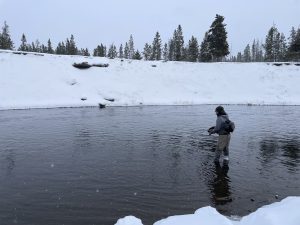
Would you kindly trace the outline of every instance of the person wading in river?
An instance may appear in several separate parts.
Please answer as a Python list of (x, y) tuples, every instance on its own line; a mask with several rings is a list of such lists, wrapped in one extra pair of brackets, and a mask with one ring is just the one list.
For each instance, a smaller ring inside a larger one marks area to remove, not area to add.
[(222, 106), (218, 106), (215, 110), (216, 116), (217, 114), (216, 126), (212, 127), (208, 130), (209, 134), (210, 135), (215, 133), (219, 135), (218, 139), (217, 148), (215, 153), (215, 157), (214, 162), (219, 164), (219, 160), (222, 152), (222, 150), (224, 155), (223, 162), (224, 164), (228, 164), (229, 160), (229, 146), (231, 135), (230, 136), (230, 131), (228, 131), (226, 122), (230, 121), (228, 116), (223, 107)]

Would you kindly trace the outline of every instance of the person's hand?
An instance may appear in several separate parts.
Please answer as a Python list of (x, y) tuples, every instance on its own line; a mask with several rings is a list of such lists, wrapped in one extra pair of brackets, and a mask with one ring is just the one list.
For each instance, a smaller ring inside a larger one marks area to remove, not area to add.
[(213, 133), (214, 127), (210, 127), (208, 130), (209, 135), (211, 135)]

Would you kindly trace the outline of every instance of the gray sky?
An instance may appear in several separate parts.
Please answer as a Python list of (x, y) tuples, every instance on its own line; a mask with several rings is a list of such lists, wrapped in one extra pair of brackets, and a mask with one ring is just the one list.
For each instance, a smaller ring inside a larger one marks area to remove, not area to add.
[(288, 37), (292, 26), (297, 28), (300, 24), (300, 0), (253, 0), (249, 1), (237, 0), (153, 0), (149, 1), (137, 0), (112, 0), (108, 1), (94, 0), (0, 0), (0, 26), (6, 20), (8, 24), (16, 46), (19, 46), (22, 33), (26, 33), (27, 41), (31, 42), (38, 39), (44, 44), (50, 37), (55, 47), (59, 41), (63, 41), (73, 33), (78, 47), (87, 47), (91, 50), (101, 43), (108, 45), (112, 43), (118, 45), (127, 42), (131, 33), (133, 34), (135, 45), (141, 51), (146, 42), (152, 43), (156, 30), (160, 32), (163, 42), (167, 41), (173, 34), (174, 29), (181, 23), (186, 42), (193, 34), (201, 44), (204, 34), (209, 28), (216, 14), (224, 15), (228, 34), (228, 41), (234, 54), (243, 50), (245, 46), (256, 38), (263, 40), (269, 28), (275, 23), (278, 29)]

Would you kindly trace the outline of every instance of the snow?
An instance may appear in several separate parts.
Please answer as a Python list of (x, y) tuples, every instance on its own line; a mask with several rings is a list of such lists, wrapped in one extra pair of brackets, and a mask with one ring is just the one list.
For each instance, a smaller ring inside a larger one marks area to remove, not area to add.
[(197, 210), (194, 214), (177, 216), (172, 216), (154, 223), (154, 225), (187, 225), (185, 224), (192, 225), (232, 225), (231, 221), (217, 212), (216, 209), (213, 208), (209, 206)]
[[(273, 203), (273, 204), (262, 207), (257, 210), (249, 215), (242, 218), (238, 221), (232, 220), (218, 213), (214, 208), (210, 207), (204, 207), (197, 210), (194, 214), (173, 216), (161, 220), (154, 223), (154, 225), (220, 225), (284, 225), (299, 225), (300, 217), (299, 209), (300, 203), (300, 197), (288, 197), (279, 202)], [(115, 225), (142, 225), (141, 221), (133, 216), (129, 216), (119, 220)]]
[[(200, 63), (178, 62), (148, 61), (110, 59), (98, 57), (64, 56), (45, 54), (36, 55), (29, 53), (25, 55), (14, 54), (10, 51), (0, 50), (0, 109), (42, 108), (63, 107), (96, 106), (100, 103), (115, 106), (156, 105), (182, 105), (205, 104), (261, 104), (284, 105), (300, 105), (300, 67), (295, 65), (288, 65), (276, 66), (265, 63)], [(104, 68), (92, 67), (83, 71), (72, 66), (73, 62), (87, 62), (91, 64), (108, 63), (110, 67)], [(113, 103), (104, 99), (116, 99)]]
[(114, 225), (143, 225), (140, 219), (135, 218), (137, 217), (131, 216), (127, 216), (123, 218), (118, 220), (116, 224)]
[(300, 223), (300, 215), (299, 211), (300, 203), (300, 197), (288, 197), (281, 201), (261, 208), (259, 209), (255, 212), (241, 219), (240, 224), (241, 225), (253, 225), (251, 224), (260, 225), (299, 225)]

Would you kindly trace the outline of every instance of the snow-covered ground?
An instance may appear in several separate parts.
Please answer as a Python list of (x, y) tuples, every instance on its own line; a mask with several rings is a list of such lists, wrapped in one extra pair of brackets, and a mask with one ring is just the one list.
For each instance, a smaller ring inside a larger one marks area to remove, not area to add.
[[(213, 208), (208, 206), (203, 208), (198, 209), (194, 214), (174, 216), (169, 217), (161, 220), (154, 223), (154, 225), (300, 225), (300, 215), (299, 211), (300, 203), (300, 197), (288, 197), (280, 202), (274, 203), (270, 205), (265, 206), (259, 209), (253, 213), (238, 220), (233, 220), (224, 216), (220, 214)], [(143, 225), (141, 220), (133, 216), (129, 216), (118, 220), (115, 225)]]
[[(100, 103), (118, 106), (145, 105), (179, 105), (202, 104), (264, 104), (287, 105), (300, 105), (300, 66), (292, 65), (275, 66), (267, 63), (199, 63), (125, 60), (94, 57), (50, 55), (46, 54), (38, 55), (32, 54), (22, 55), (14, 54), (9, 51), (0, 51), (0, 109), (39, 108), (58, 107), (96, 106)], [(104, 63), (109, 63), (109, 67), (105, 68), (94, 67), (84, 70), (80, 70), (71, 66), (75, 62)], [(109, 102), (104, 98), (114, 98), (115, 102)]]

